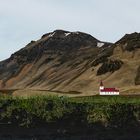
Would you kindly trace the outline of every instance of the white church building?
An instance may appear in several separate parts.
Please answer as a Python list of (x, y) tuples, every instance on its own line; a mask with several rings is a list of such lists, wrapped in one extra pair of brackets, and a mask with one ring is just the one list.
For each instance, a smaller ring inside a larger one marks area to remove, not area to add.
[(119, 95), (119, 90), (114, 88), (105, 88), (102, 81), (101, 81), (99, 89), (99, 94), (102, 95)]

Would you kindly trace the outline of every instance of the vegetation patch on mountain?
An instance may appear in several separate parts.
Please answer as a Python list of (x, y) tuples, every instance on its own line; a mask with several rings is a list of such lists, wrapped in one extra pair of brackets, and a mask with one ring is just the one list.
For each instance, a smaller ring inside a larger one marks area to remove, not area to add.
[(112, 72), (112, 73), (120, 69), (123, 64), (124, 63), (120, 60), (107, 60), (109, 61), (105, 61), (98, 70), (97, 72), (97, 76), (98, 75), (106, 74), (108, 72)]
[(140, 85), (140, 67), (139, 65), (137, 72), (135, 80), (135, 84), (138, 85)]

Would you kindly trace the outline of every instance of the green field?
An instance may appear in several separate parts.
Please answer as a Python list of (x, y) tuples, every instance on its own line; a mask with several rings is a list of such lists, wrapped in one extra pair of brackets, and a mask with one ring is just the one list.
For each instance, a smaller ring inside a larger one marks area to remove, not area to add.
[(126, 104), (130, 103), (135, 104), (140, 104), (140, 96), (131, 96), (133, 95), (127, 96), (100, 96), (96, 95), (98, 96), (91, 96), (83, 97), (71, 98), (73, 101), (78, 102), (94, 103), (101, 103), (112, 104), (117, 103), (122, 104), (120, 103)]
[(140, 99), (138, 95), (138, 97), (118, 96), (100, 96), (86, 97), (74, 98), (70, 98), (63, 96), (60, 97), (56, 96), (39, 96), (27, 98), (19, 98), (13, 97), (1, 96), (0, 99), (0, 123), (7, 123), (7, 122), (11, 125), (23, 127), (30, 127), (37, 126), (43, 124), (54, 124), (59, 122), (66, 123), (73, 123), (76, 125), (82, 124), (84, 125), (93, 126), (98, 123), (99, 124), (106, 127), (120, 127), (139, 126), (140, 118)]

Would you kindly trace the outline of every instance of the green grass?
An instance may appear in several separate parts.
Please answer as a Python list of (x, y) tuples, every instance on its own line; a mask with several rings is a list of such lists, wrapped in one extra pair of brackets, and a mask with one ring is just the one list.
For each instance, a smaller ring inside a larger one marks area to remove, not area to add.
[(72, 100), (76, 102), (80, 102), (95, 103), (105, 103), (109, 104), (118, 103), (125, 103), (125, 104), (129, 103), (140, 104), (140, 96), (90, 96), (88, 97), (82, 97), (72, 98)]
[(140, 99), (139, 97), (135, 97), (107, 96), (103, 96), (85, 97), (73, 98), (53, 96), (36, 96), (28, 98), (24, 98), (5, 96), (1, 96), (0, 99), (0, 123), (5, 123), (10, 122), (11, 124), (12, 125), (24, 127), (31, 127), (41, 125), (56, 124), (60, 122), (63, 124), (64, 123), (78, 125), (80, 124), (88, 126), (94, 126), (95, 124), (99, 124), (104, 126), (107, 127), (121, 127), (132, 126), (140, 125), (139, 123), (140, 117)]

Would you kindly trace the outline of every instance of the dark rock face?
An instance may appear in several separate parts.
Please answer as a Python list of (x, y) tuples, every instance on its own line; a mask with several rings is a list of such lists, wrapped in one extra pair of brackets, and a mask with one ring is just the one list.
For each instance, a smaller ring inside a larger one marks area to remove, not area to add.
[(105, 62), (104, 62), (100, 68), (98, 69), (97, 74), (97, 75), (101, 75), (106, 73), (109, 72), (114, 72), (120, 69), (123, 63), (121, 60), (115, 60), (111, 61), (113, 60), (109, 60)]
[(138, 68), (135, 80), (135, 83), (136, 85), (140, 85), (140, 65), (139, 68)]
[(47, 34), (49, 38), (48, 39), (48, 40), (44, 42), (43, 41), (41, 45), (43, 45), (47, 50), (50, 49), (61, 49), (59, 50), (68, 49), (74, 49), (78, 47), (85, 46), (93, 46), (95, 47), (97, 43), (98, 40), (93, 37), (90, 35), (84, 33), (78, 32), (70, 32), (59, 30), (57, 30), (53, 32), (48, 35), (49, 34)]

